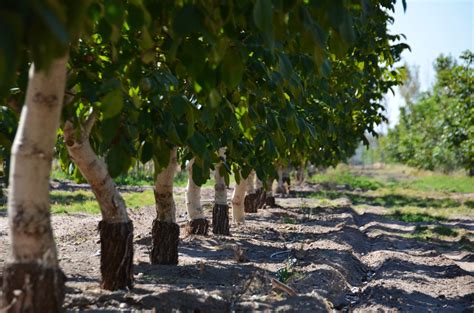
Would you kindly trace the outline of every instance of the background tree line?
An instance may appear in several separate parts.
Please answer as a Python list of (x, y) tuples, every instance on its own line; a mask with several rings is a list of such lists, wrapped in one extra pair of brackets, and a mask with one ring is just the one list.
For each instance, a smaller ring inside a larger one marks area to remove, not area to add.
[(404, 84), (399, 87), (400, 93), (405, 100), (406, 106), (400, 108), (400, 115), (399, 122), (393, 129), (389, 129), (387, 135), (378, 138), (377, 143), (370, 151), (369, 155), (376, 156), (375, 162), (391, 162), (404, 164), (422, 169), (449, 172), (465, 169), (470, 175), (474, 175), (474, 106), (473, 53), (469, 51), (464, 51), (457, 60), (451, 56), (440, 55), (433, 64), (436, 74), (435, 83), (427, 92), (420, 92), (417, 68), (406, 65), (403, 70)]

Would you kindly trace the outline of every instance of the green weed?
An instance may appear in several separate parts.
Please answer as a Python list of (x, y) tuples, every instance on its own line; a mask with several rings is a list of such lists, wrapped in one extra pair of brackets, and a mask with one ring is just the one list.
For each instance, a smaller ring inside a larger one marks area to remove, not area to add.
[[(448, 227), (443, 225), (433, 226), (417, 225), (414, 230), (412, 234), (408, 234), (404, 235), (405, 237), (423, 240), (447, 240), (451, 241), (453, 237), (454, 238), (459, 236), (462, 230)], [(465, 236), (461, 236), (459, 243), (461, 244), (463, 243), (463, 239), (468, 241)]]
[(282, 216), (281, 221), (282, 223), (287, 224), (295, 224), (297, 223), (296, 220), (288, 216)]
[(440, 216), (433, 216), (428, 214), (422, 213), (411, 213), (403, 212), (399, 210), (395, 210), (395, 212), (391, 214), (385, 215), (388, 217), (397, 220), (409, 223), (414, 222), (432, 222), (445, 220), (446, 219)]
[(296, 259), (292, 258), (288, 258), (283, 267), (277, 270), (276, 275), (277, 278), (280, 282), (285, 283), (295, 274), (295, 270), (294, 267), (296, 263)]

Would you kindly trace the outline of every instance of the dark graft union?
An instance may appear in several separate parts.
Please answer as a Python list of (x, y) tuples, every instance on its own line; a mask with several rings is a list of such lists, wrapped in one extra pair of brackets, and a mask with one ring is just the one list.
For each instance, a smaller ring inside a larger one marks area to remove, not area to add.
[(109, 223), (102, 220), (99, 224), (99, 228), (101, 243), (101, 265), (100, 265), (102, 277), (101, 287), (108, 290), (124, 289), (133, 287), (133, 226), (132, 221), (120, 223)]
[(179, 231), (179, 227), (177, 223), (166, 222), (156, 219), (153, 221), (152, 232), (152, 249), (150, 257), (151, 264), (155, 264), (174, 265), (178, 264), (178, 253)]
[(212, 222), (213, 232), (215, 234), (224, 235), (228, 235), (230, 234), (229, 229), (229, 206), (226, 204), (215, 204), (213, 208)]
[(62, 271), (58, 268), (47, 267), (39, 263), (11, 263), (5, 265), (3, 283), (3, 296), (0, 302), (0, 307), (8, 308), (5, 312), (63, 312), (62, 306), (65, 295), (65, 282), (66, 278)]

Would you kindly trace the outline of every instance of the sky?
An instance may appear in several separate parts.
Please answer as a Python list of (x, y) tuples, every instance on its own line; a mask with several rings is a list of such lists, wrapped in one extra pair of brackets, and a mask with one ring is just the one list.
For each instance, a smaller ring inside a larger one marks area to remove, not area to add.
[[(405, 51), (402, 55), (402, 62), (406, 61), (409, 65), (419, 65), (419, 77), (422, 91), (429, 89), (434, 84), (435, 73), (432, 66), (434, 61), (440, 54), (451, 55), (458, 58), (462, 51), (469, 49), (474, 52), (474, 0), (407, 0), (407, 11), (403, 12), (402, 1), (398, 0), (394, 16), (396, 22), (388, 27), (391, 34), (404, 34), (407, 38), (405, 42), (411, 47), (411, 51)], [(387, 112), (390, 128), (397, 123), (399, 114), (399, 107), (405, 103), (397, 93), (394, 97), (390, 92), (387, 96), (388, 107)]]

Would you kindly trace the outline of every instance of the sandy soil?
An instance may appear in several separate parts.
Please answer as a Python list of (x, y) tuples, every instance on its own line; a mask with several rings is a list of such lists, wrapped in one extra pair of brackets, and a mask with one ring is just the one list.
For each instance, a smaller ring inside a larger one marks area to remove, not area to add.
[[(186, 218), (184, 211), (183, 190), (179, 188), (177, 197), (180, 210), (181, 240), (178, 266), (165, 266), (151, 265), (149, 261), (151, 223), (155, 215), (153, 206), (130, 212), (135, 228), (135, 286), (132, 290), (112, 292), (99, 289), (99, 248), (97, 226), (100, 216), (81, 214), (53, 215), (53, 225), (60, 257), (60, 264), (68, 278), (65, 306), (67, 310), (90, 311), (122, 310), (127, 311), (153, 310), (159, 312), (179, 311), (186, 312), (275, 311), (280, 312), (363, 311), (460, 312), (474, 312), (474, 253), (460, 249), (458, 242), (425, 242), (401, 236), (413, 231), (416, 225), (385, 219), (381, 214), (382, 208), (371, 207), (363, 214), (355, 213), (347, 199), (341, 199), (336, 207), (319, 207), (316, 200), (305, 198), (277, 198), (278, 208), (266, 208), (255, 214), (248, 214), (245, 226), (231, 226), (232, 236), (185, 236), (184, 227)], [(4, 213), (0, 217), (0, 267), (6, 258), (8, 249), (7, 221)], [(278, 275), (285, 276), (285, 269), (292, 274), (285, 283), (298, 294), (293, 296), (271, 286)], [(205, 188), (203, 195), (206, 212), (210, 218), (213, 191)], [(467, 218), (455, 221), (457, 227), (463, 227), (473, 235), (474, 221)], [(245, 262), (236, 261), (235, 254), (243, 251)], [(304, 190), (311, 190), (312, 186), (306, 186)]]

